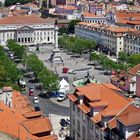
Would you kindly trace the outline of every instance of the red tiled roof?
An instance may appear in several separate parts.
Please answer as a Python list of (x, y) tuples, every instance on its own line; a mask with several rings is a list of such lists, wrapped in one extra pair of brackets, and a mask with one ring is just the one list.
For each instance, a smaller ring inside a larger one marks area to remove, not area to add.
[(83, 25), (85, 27), (91, 28), (89, 27), (95, 28), (99, 28), (104, 30), (114, 32), (118, 34), (116, 35), (122, 34), (120, 33), (133, 32), (137, 31), (137, 29), (124, 27), (117, 26), (113, 25), (115, 26), (107, 25), (103, 25), (95, 23), (79, 22), (81, 23), (76, 24), (79, 25)]
[(70, 100), (74, 102), (77, 101), (77, 97), (76, 96), (72, 94), (69, 94), (67, 95)]
[(83, 103), (84, 104), (79, 104), (78, 106), (85, 114), (90, 112), (90, 107), (88, 107)]
[(100, 105), (102, 104), (106, 106), (102, 111), (99, 112), (104, 116), (112, 116), (118, 114), (120, 110), (126, 106), (130, 101), (125, 97), (121, 95), (110, 89), (112, 87), (108, 88), (106, 85), (102, 84), (89, 84), (91, 85), (87, 85), (82, 87), (78, 87), (77, 90), (78, 91), (82, 93), (83, 96), (83, 93), (85, 97), (87, 97), (90, 102), (90, 104), (94, 106), (95, 105)]
[(132, 75), (137, 75), (135, 74), (139, 71), (137, 70), (140, 70), (140, 64), (137, 64), (137, 65), (128, 70), (128, 73)]
[(113, 129), (117, 127), (117, 123), (116, 118), (114, 118), (108, 122), (108, 126), (112, 129)]
[(95, 115), (96, 116), (91, 117), (91, 120), (95, 123), (97, 123), (101, 121), (101, 114), (99, 113)]
[(26, 118), (35, 117), (41, 117), (42, 113), (41, 111), (32, 111), (34, 112), (29, 112), (22, 115)]
[(23, 122), (22, 123), (23, 127), (27, 129), (25, 130), (27, 130), (32, 134), (36, 134), (46, 132), (52, 131), (52, 127), (50, 122), (48, 118), (37, 118), (39, 119), (30, 120)]
[(32, 15), (28, 15), (24, 16), (14, 16), (2, 18), (0, 20), (0, 24), (4, 25), (5, 24), (30, 24), (45, 23), (54, 23), (54, 20), (50, 18), (46, 19), (44, 19), (38, 16)]
[(139, 137), (138, 132), (136, 132), (132, 134), (127, 140), (140, 140), (140, 135)]
[(45, 136), (41, 138), (35, 139), (38, 140), (57, 140), (57, 136), (55, 135), (48, 135), (50, 136)]
[(118, 120), (126, 126), (140, 124), (140, 109), (132, 105), (130, 105), (126, 108), (124, 108), (126, 109), (122, 111), (117, 117)]

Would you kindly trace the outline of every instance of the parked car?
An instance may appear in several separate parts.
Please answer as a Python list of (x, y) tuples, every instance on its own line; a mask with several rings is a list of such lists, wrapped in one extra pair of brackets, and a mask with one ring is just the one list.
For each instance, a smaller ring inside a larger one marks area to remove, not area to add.
[(68, 124), (66, 120), (65, 119), (61, 119), (60, 121), (60, 125), (63, 127), (66, 127)]
[(61, 102), (62, 101), (66, 99), (66, 95), (64, 93), (60, 93), (59, 98), (58, 96), (57, 101)]
[(29, 96), (33, 96), (34, 89), (35, 88), (31, 87), (29, 89)]
[(34, 110), (35, 108), (35, 111), (41, 111), (40, 107), (39, 106), (35, 106)]
[(35, 96), (33, 99), (33, 101), (35, 104), (39, 103), (39, 101), (38, 97)]
[(43, 86), (42, 83), (37, 83), (36, 87), (35, 85), (36, 90), (42, 90)]
[(76, 74), (76, 71), (72, 70), (70, 70), (69, 69), (68, 74)]
[(35, 73), (33, 72), (27, 72), (29, 73), (25, 74), (25, 77), (30, 78), (31, 78), (35, 77)]

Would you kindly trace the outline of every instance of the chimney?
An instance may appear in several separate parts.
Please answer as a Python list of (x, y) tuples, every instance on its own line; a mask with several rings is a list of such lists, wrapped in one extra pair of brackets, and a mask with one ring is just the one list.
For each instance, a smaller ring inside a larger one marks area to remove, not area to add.
[(140, 97), (140, 70), (139, 70), (136, 75), (136, 96), (139, 97)]

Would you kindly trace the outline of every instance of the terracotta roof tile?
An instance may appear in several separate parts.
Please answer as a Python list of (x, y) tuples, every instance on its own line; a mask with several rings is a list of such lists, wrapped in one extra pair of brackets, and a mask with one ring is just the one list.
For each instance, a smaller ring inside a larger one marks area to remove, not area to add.
[(95, 123), (97, 123), (101, 121), (101, 114), (99, 113), (95, 115), (96, 116), (91, 117), (91, 120)]
[(117, 127), (117, 123), (116, 118), (114, 118), (108, 122), (108, 126), (112, 129), (113, 129)]
[[(87, 97), (90, 101), (94, 101), (101, 100), (101, 90), (100, 85), (96, 84), (90, 84), (85, 86), (79, 87), (77, 88), (78, 92), (78, 95), (83, 95)], [(94, 92), (95, 91), (97, 92)]]
[(54, 135), (45, 136), (41, 138), (35, 139), (36, 140), (57, 140), (57, 136), (53, 134)]
[(29, 112), (22, 115), (26, 118), (35, 117), (41, 117), (42, 113), (41, 111), (32, 111), (34, 112)]
[(140, 64), (138, 64), (132, 68), (128, 70), (128, 73), (132, 75), (137, 75), (135, 74), (139, 71), (137, 70), (140, 70)]
[(89, 102), (89, 104), (94, 106), (104, 105), (105, 107), (101, 112), (100, 110), (101, 115), (106, 116), (113, 116), (119, 113), (122, 109), (123, 108), (129, 104), (130, 102), (127, 98), (119, 94), (113, 90), (107, 87), (106, 85), (102, 84), (89, 84), (91, 85), (87, 85), (82, 87), (78, 87), (76, 91), (80, 91), (82, 94), (83, 96), (83, 93), (85, 97), (88, 98)]
[(85, 114), (90, 112), (90, 107), (88, 107), (83, 103), (84, 104), (79, 104), (78, 106)]
[(47, 118), (40, 118), (38, 119), (30, 120), (23, 122), (22, 123), (23, 127), (27, 129), (25, 130), (27, 130), (32, 134), (36, 134), (46, 132), (52, 131), (52, 127), (49, 119)]
[(137, 31), (137, 29), (132, 28), (122, 27), (114, 25), (113, 26), (109, 25), (103, 25), (95, 23), (93, 23), (81, 22), (77, 24), (77, 25), (81, 26), (79, 25), (86, 27), (84, 28), (89, 28), (90, 30), (90, 27), (94, 28), (98, 28), (102, 29), (106, 31), (110, 31), (118, 34), (117, 35), (121, 34), (120, 35), (122, 34), (120, 33), (133, 32)]
[(67, 95), (70, 100), (74, 102), (77, 101), (78, 98), (74, 95), (73, 94), (69, 94)]
[(126, 126), (140, 124), (140, 109), (132, 105), (130, 105), (126, 108), (124, 108), (126, 109), (122, 111), (117, 117), (118, 120)]
[(32, 24), (45, 23), (49, 24), (50, 23), (54, 23), (54, 20), (50, 18), (46, 19), (44, 19), (38, 16), (32, 15), (28, 15), (24, 16), (14, 16), (2, 18), (0, 20), (0, 24), (4, 25), (5, 24)]
[(140, 135), (139, 137), (138, 132), (136, 132), (132, 134), (127, 140), (140, 140)]

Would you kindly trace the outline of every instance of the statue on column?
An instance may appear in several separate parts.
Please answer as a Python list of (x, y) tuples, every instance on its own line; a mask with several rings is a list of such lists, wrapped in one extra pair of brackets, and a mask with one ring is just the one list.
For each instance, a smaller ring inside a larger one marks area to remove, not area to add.
[(53, 52), (50, 58), (50, 61), (53, 63), (63, 63), (63, 58), (61, 56), (60, 51), (58, 47), (58, 27), (55, 27), (54, 41), (54, 47)]

